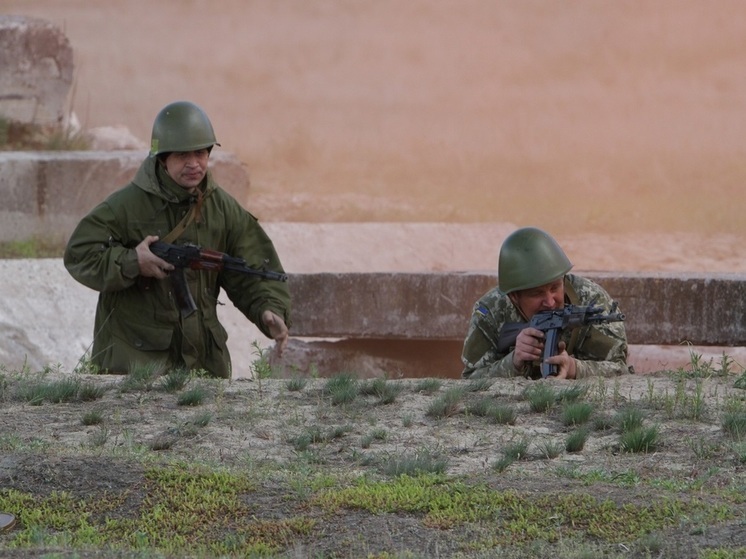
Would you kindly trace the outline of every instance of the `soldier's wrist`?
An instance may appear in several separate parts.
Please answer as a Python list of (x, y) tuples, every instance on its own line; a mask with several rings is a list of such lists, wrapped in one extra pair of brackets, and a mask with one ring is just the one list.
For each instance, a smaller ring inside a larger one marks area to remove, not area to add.
[(516, 359), (514, 352), (511, 352), (510, 357), (513, 368), (514, 373), (518, 375), (524, 375), (526, 371), (527, 366), (526, 362)]
[(135, 279), (140, 273), (140, 271), (137, 254), (133, 248), (124, 252), (120, 259), (119, 264), (122, 275), (128, 279)]

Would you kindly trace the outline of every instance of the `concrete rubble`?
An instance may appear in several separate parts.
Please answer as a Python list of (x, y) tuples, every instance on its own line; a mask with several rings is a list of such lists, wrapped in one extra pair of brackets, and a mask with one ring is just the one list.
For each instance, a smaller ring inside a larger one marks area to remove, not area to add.
[(22, 123), (49, 126), (65, 125), (69, 116), (68, 99), (73, 79), (73, 52), (69, 40), (58, 27), (42, 19), (3, 15), (0, 19), (0, 109), (0, 115)]
[[(5, 202), (0, 208), (0, 240), (20, 240), (36, 236), (65, 242), (77, 223), (90, 209), (130, 181), (146, 156), (148, 151), (123, 150), (119, 151), (33, 152), (0, 152), (0, 194)], [(211, 168), (222, 187), (240, 201), (248, 196), (249, 185), (248, 170), (233, 154), (217, 151), (211, 158)]]

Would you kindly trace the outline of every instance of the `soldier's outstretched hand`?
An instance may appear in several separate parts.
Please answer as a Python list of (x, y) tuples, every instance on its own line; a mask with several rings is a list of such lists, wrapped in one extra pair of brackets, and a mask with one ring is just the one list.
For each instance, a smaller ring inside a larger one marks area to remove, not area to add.
[(271, 338), (276, 342), (275, 351), (278, 358), (281, 358), (288, 341), (289, 332), (287, 326), (281, 317), (269, 310), (265, 310), (262, 314), (262, 320), (269, 331)]

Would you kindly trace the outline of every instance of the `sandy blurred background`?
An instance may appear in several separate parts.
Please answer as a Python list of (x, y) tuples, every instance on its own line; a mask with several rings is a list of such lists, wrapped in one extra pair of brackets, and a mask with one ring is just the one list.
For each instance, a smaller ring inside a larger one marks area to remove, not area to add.
[(75, 52), (76, 74), (72, 108), (86, 127), (123, 124), (146, 142), (157, 110), (172, 100), (189, 99), (203, 106), (211, 116), (223, 149), (236, 153), (250, 168), (253, 192), (249, 205), (264, 221), (398, 221), (509, 222), (517, 225), (542, 224), (556, 235), (679, 232), (718, 239), (712, 246), (736, 242), (746, 229), (743, 213), (746, 163), (746, 4), (740, 0), (567, 1), (523, 0), (496, 2), (489, 0), (220, 0), (214, 3), (192, 0), (0, 0), (2, 13), (39, 16), (62, 26)]
[[(223, 149), (236, 154), (250, 170), (252, 188), (246, 206), (266, 223), (288, 272), (494, 269), (501, 240), (518, 225), (541, 225), (558, 238), (578, 270), (746, 273), (745, 219), (746, 145), (746, 4), (741, 0), (562, 0), (215, 0), (0, 0), (1, 13), (41, 17), (60, 25), (72, 43), (76, 68), (71, 107), (85, 127), (125, 125), (140, 139), (148, 143), (153, 118), (166, 103), (181, 99), (193, 100), (208, 111)], [(678, 366), (689, 361), (686, 349), (640, 346), (631, 357), (639, 371)], [(233, 343), (244, 344), (246, 321), (241, 322)], [(727, 350), (746, 365), (746, 347)], [(253, 358), (244, 351), (231, 349), (238, 364)]]

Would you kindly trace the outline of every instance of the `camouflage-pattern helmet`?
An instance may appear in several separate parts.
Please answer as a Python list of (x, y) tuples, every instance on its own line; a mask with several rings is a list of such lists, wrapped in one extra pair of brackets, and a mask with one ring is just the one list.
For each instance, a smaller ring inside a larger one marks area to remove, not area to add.
[(500, 251), (498, 263), (498, 287), (501, 293), (505, 294), (525, 289), (529, 289), (550, 283), (564, 276), (573, 266), (564, 252), (554, 239), (545, 231), (532, 227), (527, 227), (515, 231), (505, 239)]
[(212, 125), (206, 113), (198, 106), (190, 102), (178, 101), (168, 105), (159, 112), (155, 119), (152, 131), (150, 156), (156, 156), (163, 153), (196, 151), (218, 145)]

